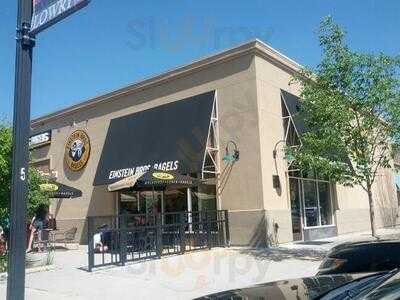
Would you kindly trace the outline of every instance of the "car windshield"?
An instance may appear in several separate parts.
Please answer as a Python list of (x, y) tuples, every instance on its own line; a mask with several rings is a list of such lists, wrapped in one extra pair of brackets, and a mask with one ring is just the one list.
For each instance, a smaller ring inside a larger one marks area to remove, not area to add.
[(371, 300), (380, 299), (385, 299), (389, 300), (394, 299), (399, 299), (400, 297), (400, 270), (399, 272), (387, 280), (377, 288), (375, 288), (372, 292), (368, 293), (367, 297), (365, 299)]
[(399, 273), (399, 268), (390, 272), (381, 273), (375, 274), (358, 279), (351, 282), (333, 290), (322, 296), (319, 300), (328, 300), (351, 299), (355, 299), (359, 297), (364, 296), (375, 288), (382, 284), (386, 280)]

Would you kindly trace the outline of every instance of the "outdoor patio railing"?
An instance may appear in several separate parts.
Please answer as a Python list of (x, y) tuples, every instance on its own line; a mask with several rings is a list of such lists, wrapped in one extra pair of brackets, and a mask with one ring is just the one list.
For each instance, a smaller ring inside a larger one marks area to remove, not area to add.
[(214, 247), (229, 247), (230, 240), (228, 210), (219, 210), (217, 211), (183, 212), (158, 214), (129, 214), (114, 216), (87, 217), (88, 247), (88, 270), (91, 271), (95, 268), (110, 265), (124, 265), (128, 262), (153, 258), (160, 258), (166, 255), (177, 254), (204, 249), (210, 249)]

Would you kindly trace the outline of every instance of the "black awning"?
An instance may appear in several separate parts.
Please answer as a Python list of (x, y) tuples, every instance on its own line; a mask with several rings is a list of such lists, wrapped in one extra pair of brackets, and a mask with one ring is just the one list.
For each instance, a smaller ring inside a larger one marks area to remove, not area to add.
[(77, 198), (82, 196), (82, 191), (81, 191), (77, 189), (60, 183), (54, 182), (56, 183), (49, 183), (41, 184), (40, 187), (41, 190), (50, 193), (50, 198), (57, 198), (61, 199), (72, 198)]
[(99, 163), (93, 185), (108, 185), (139, 172), (143, 172), (151, 170), (158, 170), (183, 174), (198, 173), (202, 170), (214, 99), (215, 91), (206, 93), (115, 119), (111, 120), (102, 154)]
[(296, 128), (297, 132), (301, 135), (307, 131), (305, 125), (304, 120), (301, 118), (300, 113), (301, 103), (300, 98), (290, 93), (283, 90), (281, 90), (281, 95), (292, 118)]

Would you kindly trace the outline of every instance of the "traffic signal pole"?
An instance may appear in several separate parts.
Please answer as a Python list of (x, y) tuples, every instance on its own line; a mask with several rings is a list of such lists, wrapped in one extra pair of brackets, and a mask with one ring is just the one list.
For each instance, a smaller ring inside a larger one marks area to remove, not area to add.
[(23, 300), (25, 287), (25, 264), (27, 220), (28, 171), (29, 147), (28, 142), (30, 134), (30, 113), (31, 91), (32, 59), (32, 50), (34, 46), (34, 39), (29, 35), (32, 10), (32, 0), (18, 0), (17, 32), (16, 41), (15, 89), (14, 94), (13, 135), (12, 178), (11, 192), (10, 215), (10, 232), (8, 266), (7, 300)]

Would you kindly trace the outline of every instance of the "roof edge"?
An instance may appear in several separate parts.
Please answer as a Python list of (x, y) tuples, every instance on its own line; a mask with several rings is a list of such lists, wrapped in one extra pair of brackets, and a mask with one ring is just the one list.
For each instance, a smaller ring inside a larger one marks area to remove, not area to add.
[(185, 65), (180, 66), (168, 71), (146, 78), (110, 92), (104, 93), (67, 107), (31, 120), (31, 128), (39, 127), (42, 123), (51, 121), (61, 117), (71, 115), (82, 109), (88, 109), (98, 104), (107, 102), (113, 98), (137, 92), (141, 90), (156, 86), (179, 77), (187, 75), (208, 67), (212, 65), (230, 60), (246, 54), (252, 53), (259, 56), (277, 63), (283, 68), (291, 72), (296, 73), (301, 69), (301, 65), (297, 63), (265, 43), (258, 39), (255, 39), (237, 46), (212, 55), (201, 58)]

